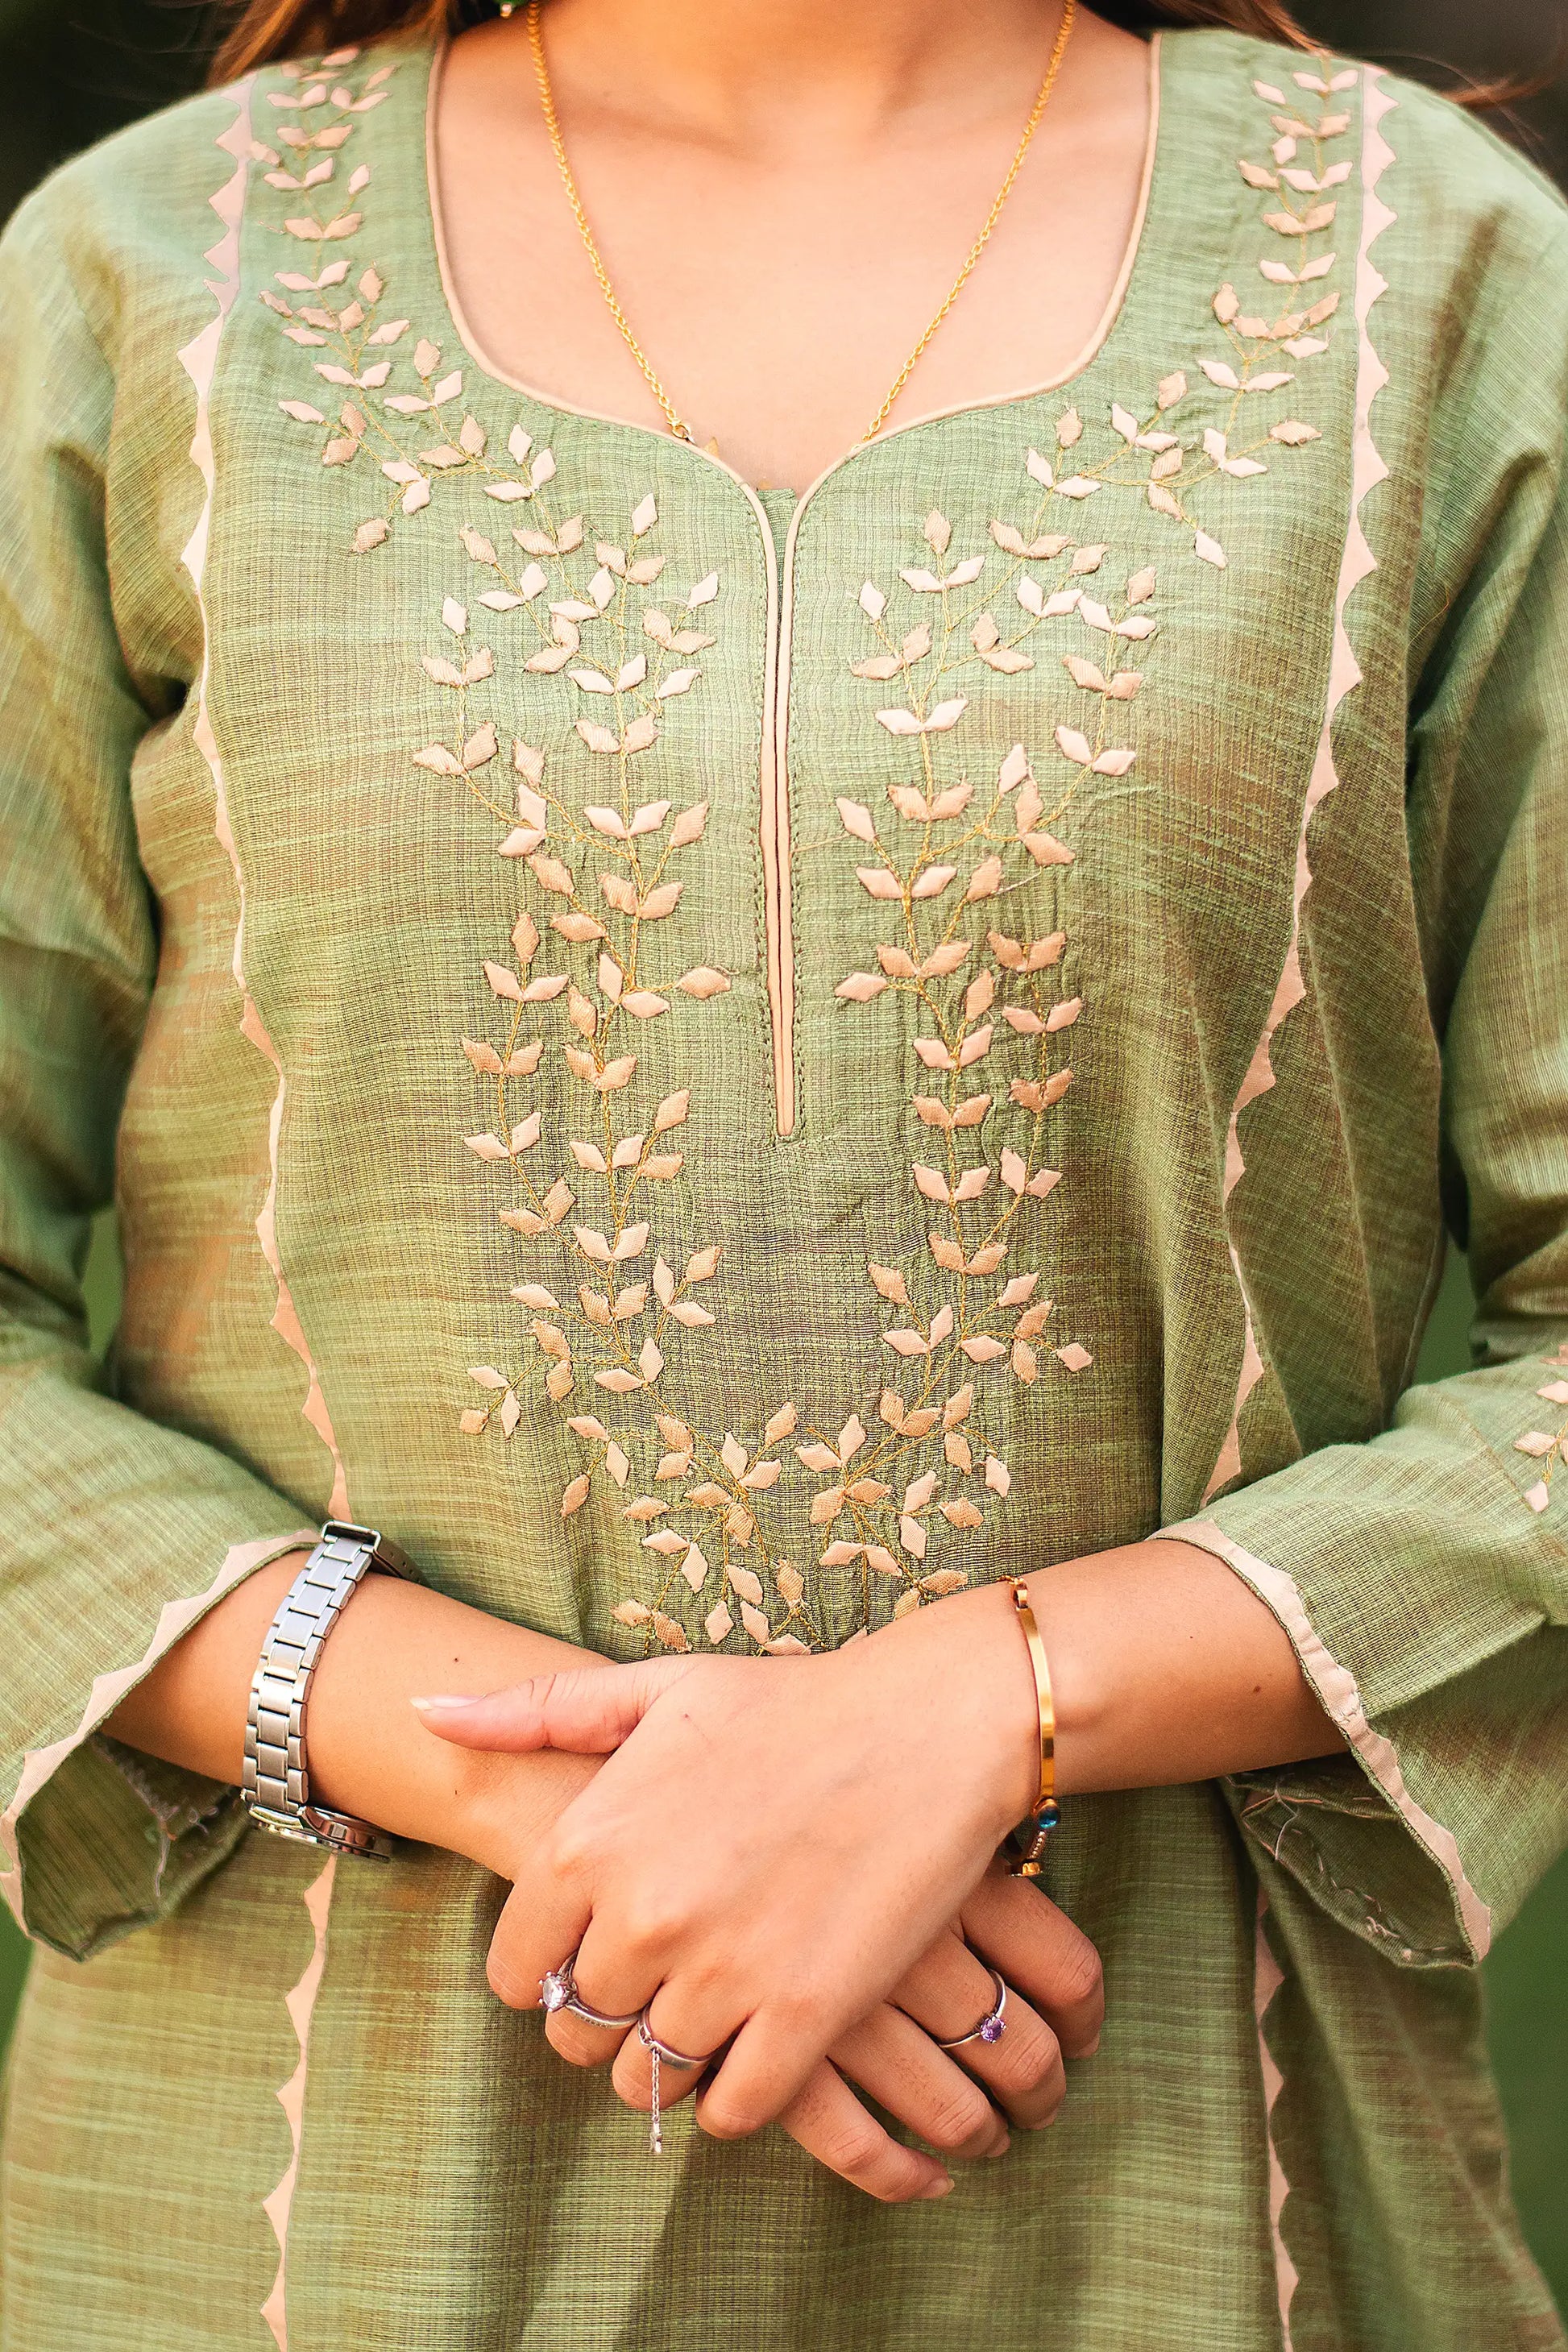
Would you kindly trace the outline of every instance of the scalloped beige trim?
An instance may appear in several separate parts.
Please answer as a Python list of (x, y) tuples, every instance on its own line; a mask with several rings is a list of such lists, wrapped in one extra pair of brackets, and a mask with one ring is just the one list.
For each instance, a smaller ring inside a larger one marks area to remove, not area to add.
[(237, 119), (215, 143), (237, 160), (234, 173), (209, 201), (226, 232), (204, 257), (218, 274), (206, 281), (216, 306), (213, 319), (177, 355), (196, 393), (196, 417), (190, 455), (203, 479), (205, 495), (182, 561), (192, 580), (203, 620), (204, 650), (195, 704), (193, 740), (210, 772), (215, 798), (215, 831), (233, 870), (239, 907), (231, 966), (242, 1000), (241, 1032), (272, 1066), (279, 1081), (268, 1121), (268, 1182), (255, 1228), (278, 1295), (271, 1325), (305, 1366), (309, 1381), (302, 1414), (329, 1451), (334, 1470), (327, 1516), (346, 1518), (349, 1510), (344, 1467), (318, 1374), (279, 1258), (276, 1230), (279, 1144), (287, 1086), (283, 1066), (247, 983), (243, 960), (247, 891), (232, 830), (224, 772), (207, 699), (211, 664), (211, 629), (203, 587), (216, 484), (209, 403), (219, 345), (239, 289), (239, 240), (253, 145), (250, 108), (255, 76), (236, 85)]
[[(1226, 1132), (1222, 1198), (1226, 1206), (1247, 1170), (1239, 1138), (1239, 1118), (1251, 1103), (1276, 1085), (1271, 1046), (1281, 1025), (1308, 992), (1300, 958), (1303, 912), (1312, 878), (1308, 852), (1309, 829), (1318, 808), (1339, 783), (1331, 733), (1341, 705), (1363, 678), (1345, 625), (1348, 602), (1359, 584), (1378, 568), (1361, 522), (1361, 505), (1389, 471), (1373, 438), (1371, 417), (1373, 402), (1391, 379), (1370, 338), (1368, 318), (1388, 283), (1370, 260), (1371, 245), (1398, 217), (1378, 193), (1383, 172), (1395, 158), (1379, 125), (1398, 102), (1384, 87), (1379, 68), (1363, 69), (1363, 216), (1353, 298), (1359, 339), (1352, 499), (1335, 604), (1333, 644), (1325, 713), (1297, 835), (1291, 925), (1286, 953), (1268, 1015), (1232, 1108)], [(1265, 1370), (1258, 1343), (1256, 1319), (1235, 1238), (1227, 1244), (1244, 1317), (1243, 1352), (1231, 1417), (1201, 1499), (1205, 1505), (1241, 1471), (1239, 1421), (1244, 1406)], [(1275, 226), (1287, 215), (1271, 215)]]
[(1267, 1937), (1268, 1899), (1259, 1888), (1255, 1942), (1254, 2011), (1264, 2100), (1269, 2180), (1269, 2219), (1281, 2330), (1281, 2352), (1294, 2352), (1289, 2314), (1300, 2275), (1282, 2235), (1282, 2212), (1290, 2189), (1277, 2144), (1274, 2127), (1275, 2110), (1283, 2086), (1283, 2076), (1266, 2039), (1266, 2021), (1272, 2003), (1285, 1979)]
[(300, 2047), (300, 2059), (292, 2075), (275, 2094), (289, 2121), (293, 2147), (289, 2167), (262, 2205), (279, 2242), (279, 2263), (275, 2281), (261, 2311), (279, 2352), (288, 2352), (286, 2284), (288, 2226), (300, 2159), (310, 2030), (325, 1964), (328, 1919), (338, 1857), (334, 1853), (304, 1894), (303, 1902), (313, 1930), (313, 1948), (302, 1974), (285, 2000)]
[[(237, 85), (237, 119), (216, 144), (236, 158), (236, 172), (210, 201), (226, 231), (205, 257), (220, 275), (207, 281), (217, 308), (206, 328), (177, 354), (196, 393), (196, 423), (190, 453), (205, 489), (201, 509), (182, 559), (192, 579), (204, 622), (204, 652), (196, 697), (194, 740), (210, 772), (215, 797), (215, 832), (232, 866), (239, 905), (232, 960), (233, 975), (242, 1000), (241, 1032), (273, 1066), (278, 1083), (268, 1121), (268, 1182), (255, 1230), (278, 1290), (272, 1325), (307, 1370), (308, 1384), (302, 1413), (327, 1448), (334, 1467), (328, 1516), (347, 1518), (349, 1507), (344, 1466), (316, 1368), (282, 1267), (276, 1230), (279, 1143), (288, 1081), (279, 1057), (248, 989), (243, 962), (247, 887), (231, 825), (224, 772), (207, 702), (212, 639), (203, 587), (216, 484), (209, 404), (220, 340), (239, 290), (239, 236), (254, 148), (250, 108), (255, 76)], [(324, 1959), (325, 1922), (336, 1857), (332, 1856), (305, 1898), (316, 1933), (315, 1954), (288, 2001), (300, 2044), (300, 2066), (278, 2095), (289, 2121), (294, 2146), (289, 2166), (263, 2206), (279, 2241), (279, 2268), (263, 2313), (280, 2352), (287, 2352), (285, 2247), (289, 2214), (299, 2162), (309, 2020)]]

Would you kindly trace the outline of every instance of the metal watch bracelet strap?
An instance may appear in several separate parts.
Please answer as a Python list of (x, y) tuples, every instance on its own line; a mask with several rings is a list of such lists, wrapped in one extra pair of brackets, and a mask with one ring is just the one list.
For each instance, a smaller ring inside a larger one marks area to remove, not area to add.
[(256, 1822), (278, 1834), (365, 1858), (389, 1860), (394, 1850), (390, 1836), (360, 1819), (317, 1805), (310, 1801), (306, 1743), (306, 1718), (311, 1678), (323, 1643), (365, 1573), (374, 1568), (406, 1579), (413, 1572), (404, 1554), (375, 1529), (329, 1519), (319, 1541), (283, 1599), (265, 1639), (249, 1695), (241, 1791)]

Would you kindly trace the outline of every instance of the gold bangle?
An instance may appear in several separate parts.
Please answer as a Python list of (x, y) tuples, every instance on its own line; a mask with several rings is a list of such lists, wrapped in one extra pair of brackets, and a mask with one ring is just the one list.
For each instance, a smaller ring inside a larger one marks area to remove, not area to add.
[(1009, 1874), (1035, 1879), (1042, 1874), (1044, 1854), (1050, 1832), (1058, 1825), (1060, 1815), (1056, 1795), (1054, 1697), (1048, 1661), (1024, 1578), (1011, 1580), (1013, 1604), (1027, 1646), (1037, 1696), (1040, 1748), (1040, 1774), (1038, 1794), (1031, 1809), (1030, 1826), (1012, 1832), (1013, 1852), (1006, 1857)]

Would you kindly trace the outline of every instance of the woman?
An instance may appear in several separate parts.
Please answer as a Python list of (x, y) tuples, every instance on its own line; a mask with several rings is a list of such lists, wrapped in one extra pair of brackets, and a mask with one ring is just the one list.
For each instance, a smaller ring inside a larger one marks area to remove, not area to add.
[[(1568, 348), (1559, 202), (1447, 102), (1305, 47), (1272, 0), (1170, 8), (1152, 45), (1058, 2), (559, 1), (447, 37), (443, 8), (255, 0), (211, 91), (69, 166), (6, 238), (5, 607), (6, 1886), (39, 1951), (9, 2080), (4, 2344), (521, 2349), (1542, 2347), (1563, 2340), (1510, 2213), (1473, 1966), (1563, 1837), (1564, 1550), (1553, 1480), (1568, 1424), (1562, 457)], [(1479, 1370), (1408, 1390), (1448, 1222), (1482, 1291)], [(86, 1217), (114, 1192), (129, 1273), (110, 1399), (84, 1353), (78, 1282)]]

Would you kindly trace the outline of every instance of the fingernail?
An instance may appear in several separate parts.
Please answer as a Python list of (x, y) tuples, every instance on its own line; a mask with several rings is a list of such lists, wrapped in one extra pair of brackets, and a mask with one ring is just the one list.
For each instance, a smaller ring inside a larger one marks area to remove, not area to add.
[(1092, 2057), (1098, 2053), (1100, 2047), (1101, 2036), (1098, 2033), (1093, 2041), (1085, 2048), (1081, 2054), (1085, 2058)]
[(988, 2158), (994, 2159), (1007, 2155), (1011, 2146), (1010, 2137), (1005, 2133), (998, 2143), (988, 2151)]
[(471, 1696), (434, 1695), (411, 1696), (410, 1703), (413, 1707), (421, 1711), (464, 1708), (479, 1704), (478, 1697)]
[(954, 2188), (954, 2182), (952, 2177), (944, 2174), (931, 2180), (920, 2192), (920, 2201), (945, 2197)]

